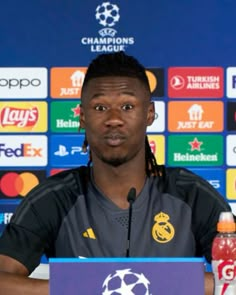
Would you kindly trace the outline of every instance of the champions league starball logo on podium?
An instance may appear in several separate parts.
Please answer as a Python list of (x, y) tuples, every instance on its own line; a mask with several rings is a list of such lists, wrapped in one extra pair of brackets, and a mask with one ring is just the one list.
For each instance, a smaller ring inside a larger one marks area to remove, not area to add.
[[(113, 52), (124, 51), (130, 45), (134, 45), (134, 37), (123, 37), (117, 36), (117, 30), (113, 27), (121, 20), (121, 11), (120, 7), (116, 4), (109, 2), (103, 2), (95, 8), (95, 18), (99, 25), (101, 25), (103, 28), (98, 31), (99, 37), (82, 37), (81, 44), (90, 46), (90, 51), (99, 53), (104, 52)], [(127, 20), (123, 19), (123, 21), (129, 22), (128, 18)]]
[(121, 270), (117, 270), (113, 273), (108, 275), (105, 279), (102, 286), (103, 290), (102, 295), (152, 295), (149, 290), (149, 286), (150, 284), (149, 280), (141, 273), (141, 274), (134, 272), (131, 271), (131, 269), (125, 269)]

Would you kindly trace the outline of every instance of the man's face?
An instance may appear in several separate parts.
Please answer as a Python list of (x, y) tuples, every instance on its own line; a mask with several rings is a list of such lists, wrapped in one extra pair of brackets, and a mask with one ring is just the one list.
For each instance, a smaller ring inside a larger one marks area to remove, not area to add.
[(135, 78), (125, 77), (102, 77), (91, 79), (87, 84), (83, 92), (80, 119), (81, 127), (85, 128), (90, 149), (93, 161), (99, 160), (104, 162), (113, 166), (118, 166), (129, 161), (145, 151), (145, 143), (146, 127), (152, 124), (154, 117), (154, 107), (150, 100), (150, 94), (141, 81)]

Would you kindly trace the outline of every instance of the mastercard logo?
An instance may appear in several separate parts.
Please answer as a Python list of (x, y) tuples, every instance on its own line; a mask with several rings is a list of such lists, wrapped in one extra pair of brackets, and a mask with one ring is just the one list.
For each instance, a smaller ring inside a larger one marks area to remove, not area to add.
[(156, 89), (157, 85), (157, 79), (155, 75), (150, 71), (146, 70), (146, 74), (148, 78), (150, 89), (151, 93), (152, 92)]
[(24, 172), (20, 173), (12, 172), (8, 172), (1, 177), (0, 182), (0, 188), (1, 192), (4, 196), (5, 197), (25, 197), (30, 190), (38, 184), (39, 184), (39, 180), (37, 176), (34, 174), (30, 172)]

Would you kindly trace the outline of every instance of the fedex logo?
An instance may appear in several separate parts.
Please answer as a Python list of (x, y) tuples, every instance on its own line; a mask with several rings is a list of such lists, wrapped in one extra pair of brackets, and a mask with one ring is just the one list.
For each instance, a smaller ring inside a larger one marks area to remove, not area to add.
[(15, 156), (16, 157), (42, 157), (42, 148), (37, 148), (33, 147), (31, 143), (29, 143), (21, 144), (19, 148), (14, 148), (16, 149), (6, 147), (6, 145), (0, 143), (0, 157), (2, 156), (11, 157)]
[(47, 137), (45, 136), (0, 136), (0, 166), (47, 166)]

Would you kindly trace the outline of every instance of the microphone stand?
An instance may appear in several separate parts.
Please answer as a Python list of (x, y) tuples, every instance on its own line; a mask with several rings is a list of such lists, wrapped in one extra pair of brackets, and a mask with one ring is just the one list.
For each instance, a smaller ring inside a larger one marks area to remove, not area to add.
[(136, 198), (136, 190), (135, 188), (131, 188), (129, 192), (127, 198), (128, 203), (129, 201), (129, 207), (128, 224), (128, 231), (127, 242), (126, 257), (130, 257), (130, 244), (131, 232), (132, 216), (132, 206)]

